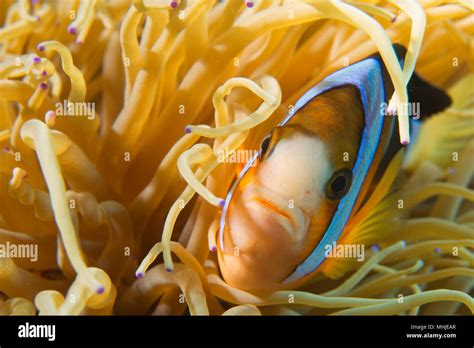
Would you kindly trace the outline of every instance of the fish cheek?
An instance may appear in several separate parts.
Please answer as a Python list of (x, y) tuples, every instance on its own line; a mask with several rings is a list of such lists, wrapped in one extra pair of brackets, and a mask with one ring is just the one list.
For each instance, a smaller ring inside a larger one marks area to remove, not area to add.
[(328, 228), (337, 209), (337, 203), (331, 202), (325, 199), (319, 205), (316, 213), (312, 215), (309, 223), (304, 241), (300, 246), (299, 253), (298, 264), (305, 260), (318, 245), (324, 236)]

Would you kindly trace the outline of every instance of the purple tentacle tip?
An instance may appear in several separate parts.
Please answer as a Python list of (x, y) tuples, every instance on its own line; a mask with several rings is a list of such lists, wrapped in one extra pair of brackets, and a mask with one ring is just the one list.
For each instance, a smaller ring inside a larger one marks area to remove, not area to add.
[(254, 2), (249, 1), (246, 3), (247, 7), (252, 8), (254, 4), (252, 3)]
[(41, 58), (39, 57), (34, 57), (33, 60), (34, 63), (40, 63), (41, 62)]
[(441, 253), (441, 249), (438, 247), (434, 249), (435, 253)]
[(99, 294), (103, 294), (105, 290), (106, 289), (102, 286), (101, 286), (97, 289), (96, 293)]
[(40, 88), (44, 90), (46, 90), (48, 88), (48, 84), (43, 82), (44, 83), (40, 83)]
[(40, 44), (40, 45), (37, 46), (37, 49), (40, 51), (44, 51), (45, 49), (45, 47), (44, 46)]
[(144, 273), (142, 272), (137, 272), (136, 274), (136, 278), (140, 279), (144, 277)]
[(168, 267), (167, 267), (164, 269), (168, 272), (172, 272), (174, 270), (172, 268)]
[(185, 130), (185, 133), (191, 133), (192, 129), (191, 130), (191, 126), (186, 126), (184, 130)]
[(47, 73), (44, 69), (42, 72), (42, 76), (46, 76), (47, 74)]
[(372, 247), (372, 249), (375, 253), (376, 252), (380, 251), (380, 246), (378, 244), (374, 244)]
[(211, 250), (210, 248), (211, 252), (217, 252), (217, 247), (216, 246), (212, 246)]
[(73, 27), (69, 27), (67, 30), (69, 34), (74, 35), (78, 34), (77, 33), (77, 28)]
[(405, 140), (401, 142), (401, 144), (406, 146), (407, 145), (409, 144), (409, 141)]
[(172, 8), (176, 8), (178, 5), (179, 4), (175, 1), (171, 1), (170, 5)]
[(219, 203), (219, 207), (223, 208), (225, 205), (225, 200), (221, 200)]

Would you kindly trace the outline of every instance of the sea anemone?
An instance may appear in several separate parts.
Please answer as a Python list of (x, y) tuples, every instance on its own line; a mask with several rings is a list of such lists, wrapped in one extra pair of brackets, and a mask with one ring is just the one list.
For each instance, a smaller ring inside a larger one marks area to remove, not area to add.
[[(473, 312), (474, 213), (473, 170), (474, 140), (473, 5), (468, 1), (417, 0), (360, 1), (236, 0), (92, 0), (50, 1), (4, 0), (0, 2), (0, 298), (0, 314), (116, 314), (281, 315), (464, 314)], [(422, 77), (447, 91), (454, 101), (448, 109), (415, 126), (418, 135), (406, 150), (395, 156), (371, 193), (345, 227), (339, 243), (369, 245), (365, 262), (342, 258), (327, 259), (312, 278), (292, 289), (253, 293), (233, 287), (224, 281), (219, 268), (216, 239), (222, 203), (232, 182), (244, 164), (224, 160), (237, 149), (257, 150), (261, 138), (291, 110), (298, 97), (331, 73), (377, 52), (381, 54), (395, 88), (390, 107), (397, 110), (401, 143), (409, 143), (406, 85), (415, 69)], [(408, 48), (403, 67), (399, 64), (391, 45), (397, 42)]]

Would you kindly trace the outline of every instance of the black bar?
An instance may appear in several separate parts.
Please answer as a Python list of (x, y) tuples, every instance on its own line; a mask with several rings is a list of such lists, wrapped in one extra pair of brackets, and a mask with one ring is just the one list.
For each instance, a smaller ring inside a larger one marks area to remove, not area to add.
[[(256, 344), (266, 344), (274, 342), (291, 346), (300, 343), (308, 343), (315, 347), (321, 344), (365, 345), (406, 344), (431, 347), (439, 345), (460, 346), (472, 346), (474, 334), (473, 318), (469, 316), (429, 317), (314, 317), (157, 317), (145, 316), (128, 317), (124, 316), (106, 317), (23, 317), (0, 317), (0, 347), (7, 348), (16, 345), (67, 345), (71, 344), (92, 346), (90, 345), (125, 344), (137, 347), (146, 343), (159, 345), (166, 344), (179, 344), (194, 345), (200, 343), (208, 345), (225, 343)], [(34, 325), (46, 325), (55, 325), (54, 340), (49, 341), (47, 337), (38, 338), (26, 337), (19, 337), (20, 327), (24, 333)], [(434, 338), (433, 334), (450, 335), (455, 334), (456, 337), (448, 337)], [(421, 334), (423, 337), (406, 337), (413, 334)]]

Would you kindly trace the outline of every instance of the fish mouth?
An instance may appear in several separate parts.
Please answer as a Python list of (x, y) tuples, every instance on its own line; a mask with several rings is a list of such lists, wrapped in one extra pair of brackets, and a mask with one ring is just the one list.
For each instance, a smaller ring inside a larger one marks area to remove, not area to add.
[(271, 190), (265, 187), (251, 184), (242, 191), (240, 199), (246, 202), (254, 203), (265, 210), (271, 212), (273, 216), (277, 221), (288, 233), (295, 242), (299, 242), (304, 238), (309, 221), (309, 214), (295, 204), (290, 204), (291, 200), (286, 198)]

